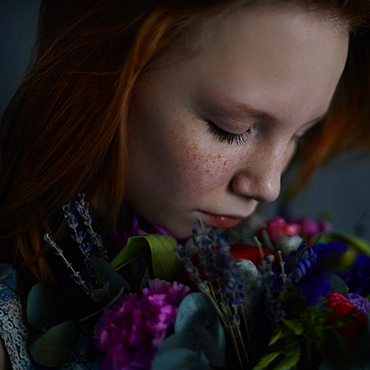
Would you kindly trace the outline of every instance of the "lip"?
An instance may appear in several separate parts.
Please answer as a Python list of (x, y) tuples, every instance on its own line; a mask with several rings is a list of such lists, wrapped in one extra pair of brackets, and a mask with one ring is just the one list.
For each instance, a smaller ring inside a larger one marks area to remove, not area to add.
[(198, 211), (201, 216), (202, 221), (206, 224), (212, 226), (220, 228), (231, 228), (237, 226), (245, 217), (232, 216), (228, 215), (221, 215), (213, 214), (201, 211)]

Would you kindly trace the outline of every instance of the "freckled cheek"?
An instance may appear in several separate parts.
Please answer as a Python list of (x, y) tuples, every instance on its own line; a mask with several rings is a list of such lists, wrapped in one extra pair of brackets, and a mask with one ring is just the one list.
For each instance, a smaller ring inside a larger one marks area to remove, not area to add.
[(179, 171), (178, 175), (181, 180), (183, 186), (188, 186), (195, 190), (206, 190), (210, 191), (221, 186), (225, 187), (230, 179), (232, 170), (237, 166), (232, 159), (225, 157), (220, 148), (199, 143), (194, 143), (186, 147), (183, 157), (178, 157), (178, 161), (181, 165), (178, 166)]

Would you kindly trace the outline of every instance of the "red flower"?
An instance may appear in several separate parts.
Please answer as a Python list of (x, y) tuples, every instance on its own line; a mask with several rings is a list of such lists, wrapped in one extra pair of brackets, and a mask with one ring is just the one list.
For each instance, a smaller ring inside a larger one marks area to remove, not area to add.
[[(234, 257), (236, 259), (244, 259), (252, 261), (256, 266), (258, 266), (262, 263), (260, 250), (258, 247), (246, 244), (236, 244), (231, 246), (230, 252)], [(266, 248), (262, 248), (262, 251), (264, 255), (268, 255), (272, 253)]]
[(350, 314), (351, 316), (346, 326), (337, 330), (347, 337), (349, 342), (349, 346), (352, 346), (360, 334), (362, 330), (366, 327), (368, 321), (367, 316), (360, 311), (344, 296), (338, 292), (334, 291), (330, 291), (326, 296), (330, 299), (324, 305), (329, 308), (333, 308), (333, 313), (327, 321), (330, 324), (334, 324), (338, 319)]

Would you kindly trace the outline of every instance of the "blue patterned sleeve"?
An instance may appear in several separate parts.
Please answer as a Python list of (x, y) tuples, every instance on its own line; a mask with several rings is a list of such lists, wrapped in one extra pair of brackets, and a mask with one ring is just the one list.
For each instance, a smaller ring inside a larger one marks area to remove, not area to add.
[(30, 357), (27, 350), (27, 330), (23, 318), (23, 311), (20, 299), (19, 298), (15, 291), (16, 285), (16, 271), (10, 264), (0, 264), (0, 335), (3, 341), (12, 365), (12, 370), (26, 370), (33, 369)]

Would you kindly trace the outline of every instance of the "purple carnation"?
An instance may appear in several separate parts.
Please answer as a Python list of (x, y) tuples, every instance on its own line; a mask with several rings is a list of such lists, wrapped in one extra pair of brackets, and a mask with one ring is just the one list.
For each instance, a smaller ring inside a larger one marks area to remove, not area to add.
[(106, 309), (95, 328), (94, 339), (97, 348), (107, 354), (102, 365), (102, 369), (150, 369), (150, 364), (158, 346), (165, 338), (168, 330), (174, 324), (180, 302), (191, 289), (177, 282), (171, 283), (157, 279), (149, 281), (149, 288), (145, 288), (141, 297), (136, 294), (130, 294), (126, 295)]
[(365, 315), (370, 311), (370, 303), (368, 299), (367, 298), (355, 293), (349, 293), (347, 297), (348, 300), (361, 312)]

